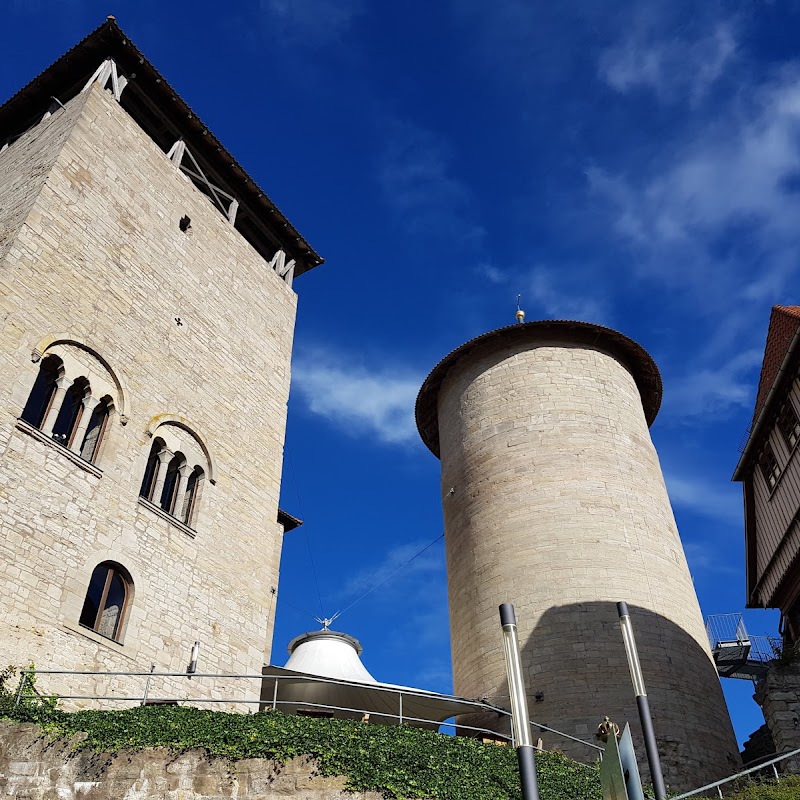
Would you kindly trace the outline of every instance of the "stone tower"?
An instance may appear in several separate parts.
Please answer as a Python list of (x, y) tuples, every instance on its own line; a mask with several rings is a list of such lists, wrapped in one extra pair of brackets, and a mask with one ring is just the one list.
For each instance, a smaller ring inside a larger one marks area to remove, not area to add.
[[(0, 529), (0, 663), (35, 664), (41, 669), (144, 671), (153, 663), (159, 671), (184, 671), (194, 640), (201, 642), (199, 672), (259, 673), (269, 657), (283, 532), (299, 522), (278, 509), (296, 299), (291, 280), (322, 261), (111, 18), (0, 108)], [(39, 686), (64, 694), (140, 695), (143, 679), (44, 678)], [(152, 684), (153, 695), (254, 697), (259, 686), (182, 680)]]
[[(661, 379), (654, 361), (638, 344), (613, 330), (585, 323), (545, 321), (520, 324), (486, 333), (455, 350), (436, 366), (422, 386), (416, 405), (417, 426), (427, 447), (441, 459), (454, 686), (458, 696), (485, 697), (507, 707), (508, 696), (497, 605), (505, 600), (516, 605), (531, 717), (537, 721), (581, 739), (590, 739), (605, 714), (620, 725), (630, 722), (641, 755), (644, 749), (614, 602), (625, 599), (631, 609), (667, 782), (675, 789), (689, 789), (736, 771), (738, 751), (692, 582), (649, 431), (661, 402)], [(545, 744), (588, 761), (597, 755), (582, 745), (543, 733)], [(492, 728), (498, 721), (486, 718), (469, 722)]]

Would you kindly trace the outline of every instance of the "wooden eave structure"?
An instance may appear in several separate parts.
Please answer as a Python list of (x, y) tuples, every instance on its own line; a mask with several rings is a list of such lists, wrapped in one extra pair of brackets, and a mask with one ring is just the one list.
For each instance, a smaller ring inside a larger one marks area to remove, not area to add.
[[(775, 419), (800, 363), (800, 306), (789, 306), (777, 305), (772, 308), (753, 417), (746, 441), (739, 461), (732, 477), (733, 482), (743, 482), (745, 520), (746, 580), (746, 607), (763, 607), (756, 598), (759, 581), (757, 561), (757, 535), (755, 513), (755, 499), (751, 475), (759, 451), (771, 429), (769, 423)], [(785, 576), (781, 585), (767, 602), (767, 607), (777, 607), (777, 598), (786, 580)], [(787, 572), (787, 576), (798, 571), (799, 552)]]
[(268, 262), (279, 249), (296, 261), (295, 277), (321, 264), (323, 260), (304, 239), (277, 207), (126, 35), (112, 16), (8, 100), (0, 108), (0, 142), (13, 139), (39, 122), (54, 100), (62, 104), (78, 94), (104, 59), (112, 59), (128, 81), (120, 100), (122, 106), (165, 153), (177, 140), (183, 140), (211, 182), (235, 198), (239, 203), (235, 227)]
[(303, 525), (303, 521), (298, 518), (279, 508), (277, 516), (277, 522), (283, 526), (284, 534), (289, 532)]
[(580, 321), (556, 320), (544, 320), (511, 325), (488, 332), (467, 342), (450, 353), (436, 365), (424, 382), (417, 397), (415, 411), (418, 430), (423, 441), (433, 454), (440, 458), (438, 407), (439, 392), (450, 370), (459, 362), (479, 349), (483, 352), (511, 347), (523, 342), (530, 342), (532, 346), (543, 345), (553, 341), (580, 344), (598, 348), (620, 361), (631, 373), (639, 390), (648, 427), (655, 421), (662, 399), (662, 380), (657, 366), (645, 349), (628, 337), (610, 328)]

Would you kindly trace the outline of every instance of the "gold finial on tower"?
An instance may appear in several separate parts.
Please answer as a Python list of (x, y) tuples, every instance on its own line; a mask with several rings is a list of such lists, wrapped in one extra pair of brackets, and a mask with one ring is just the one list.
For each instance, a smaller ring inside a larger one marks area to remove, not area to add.
[(517, 294), (517, 308), (515, 316), (518, 323), (524, 323), (525, 313), (520, 307), (521, 294)]

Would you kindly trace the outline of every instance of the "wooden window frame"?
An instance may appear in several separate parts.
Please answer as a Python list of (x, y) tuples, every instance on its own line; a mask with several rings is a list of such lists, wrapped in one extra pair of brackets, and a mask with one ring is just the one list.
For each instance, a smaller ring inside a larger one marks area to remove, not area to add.
[(85, 413), (85, 408), (83, 404), (83, 397), (79, 402), (79, 407), (71, 428), (68, 439), (65, 443), (65, 446), (71, 449), (73, 448), (75, 437), (79, 429), (81, 421)]
[[(80, 426), (80, 422), (85, 412), (85, 408), (83, 402), (86, 397), (91, 395), (91, 386), (87, 378), (81, 376), (74, 381), (67, 391), (67, 395), (83, 390), (82, 394), (78, 395), (76, 400), (78, 408), (66, 434), (67, 438), (62, 441), (55, 439), (55, 441), (68, 449), (72, 449), (75, 436)], [(63, 403), (59, 414), (59, 418), (64, 408)], [(54, 428), (58, 421), (58, 417), (54, 424)], [(48, 405), (52, 405), (52, 401)]]
[(777, 486), (782, 474), (782, 470), (778, 462), (773, 449), (770, 443), (766, 441), (758, 457), (758, 465), (765, 480), (771, 494)]
[(791, 452), (800, 440), (800, 419), (790, 399), (787, 399), (778, 416), (777, 423), (777, 427)]
[[(100, 425), (95, 445), (91, 458), (85, 460), (92, 464), (96, 464), (99, 456), (103, 441), (111, 414), (111, 408), (109, 403), (102, 398), (98, 403), (104, 407), (105, 413)], [(89, 430), (87, 429), (83, 442), (81, 442), (81, 452), (86, 438), (89, 434)]]
[[(169, 462), (166, 469), (165, 474), (164, 486), (162, 490), (162, 497), (157, 500), (152, 500), (166, 513), (177, 518), (174, 511), (177, 500), (178, 489), (180, 484), (180, 467), (186, 463), (186, 459), (182, 454), (174, 453), (172, 458)], [(168, 481), (170, 478), (170, 470), (177, 461), (177, 463), (172, 474), (173, 478), (169, 496), (166, 505), (162, 504), (164, 498), (163, 493), (169, 486)]]
[[(109, 562), (102, 562), (94, 568), (90, 577), (90, 583), (95, 570), (101, 566), (105, 566), (108, 570), (94, 622), (91, 627), (80, 622), (80, 626), (87, 629), (104, 638), (121, 644), (123, 628), (126, 622), (131, 593), (132, 582), (121, 569)], [(125, 587), (125, 596), (116, 626), (114, 636), (108, 636), (98, 631), (98, 625), (103, 613), (108, 596), (109, 589), (114, 575), (119, 575)], [(90, 587), (87, 587), (84, 603)]]
[[(192, 522), (201, 489), (201, 485), (206, 476), (204, 470), (196, 464), (192, 472), (198, 472), (189, 500), (189, 502), (183, 521), (187, 526), (192, 527)], [(187, 484), (187, 492), (188, 490), (188, 482)]]
[[(158, 465), (160, 452), (167, 446), (160, 440), (162, 449), (155, 453), (156, 440), (152, 444), (145, 467), (145, 474), (143, 475), (142, 486), (139, 492), (139, 496), (157, 505), (159, 504), (153, 498), (153, 494), (159, 469)], [(148, 484), (150, 485), (144, 486), (144, 479), (147, 474), (152, 459), (155, 459), (154, 468)], [(146, 491), (141, 490), (146, 488)]]
[[(42, 426), (48, 415), (54, 401), (57, 389), (57, 382), (63, 373), (63, 361), (56, 355), (52, 354), (46, 356), (40, 363), (33, 386), (31, 386), (28, 396), (19, 417), (38, 430), (41, 430)], [(45, 370), (46, 365), (55, 365), (53, 368), (55, 375), (52, 386), (50, 386), (49, 395), (46, 402), (40, 412), (41, 418), (37, 424), (25, 419), (24, 414), (31, 397), (42, 374)]]

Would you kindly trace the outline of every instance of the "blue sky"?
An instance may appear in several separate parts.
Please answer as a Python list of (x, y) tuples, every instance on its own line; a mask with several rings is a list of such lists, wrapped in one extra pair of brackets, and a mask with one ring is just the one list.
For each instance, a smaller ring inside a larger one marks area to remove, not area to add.
[[(245, 0), (236, 3), (9, 0), (0, 29), (0, 97), (11, 94), (111, 14), (328, 262), (295, 282), (300, 299), (282, 505), (307, 523), (286, 539), (273, 659), (283, 664), (287, 640), (316, 625), (299, 609), (321, 613), (314, 572), (326, 615), (346, 606), (442, 533), (438, 461), (421, 445), (413, 423), (413, 401), (424, 376), (442, 356), (467, 339), (512, 321), (518, 292), (529, 318), (578, 318), (613, 326), (642, 343), (657, 360), (665, 382), (664, 404), (653, 431), (704, 614), (740, 611), (744, 603), (743, 540), (740, 489), (729, 481), (752, 408), (771, 304), (795, 302), (800, 243), (800, 56), (797, 45), (798, 2), (683, 2), (677, 0), (525, 2), (518, 0), (369, 3), (364, 0)], [(441, 541), (344, 614), (338, 626), (363, 640), (365, 664), (380, 680), (450, 690), (446, 590)], [(749, 683), (724, 682), (739, 739), (762, 723)], [(775, 632), (775, 613), (755, 611), (746, 615), (752, 632)]]

